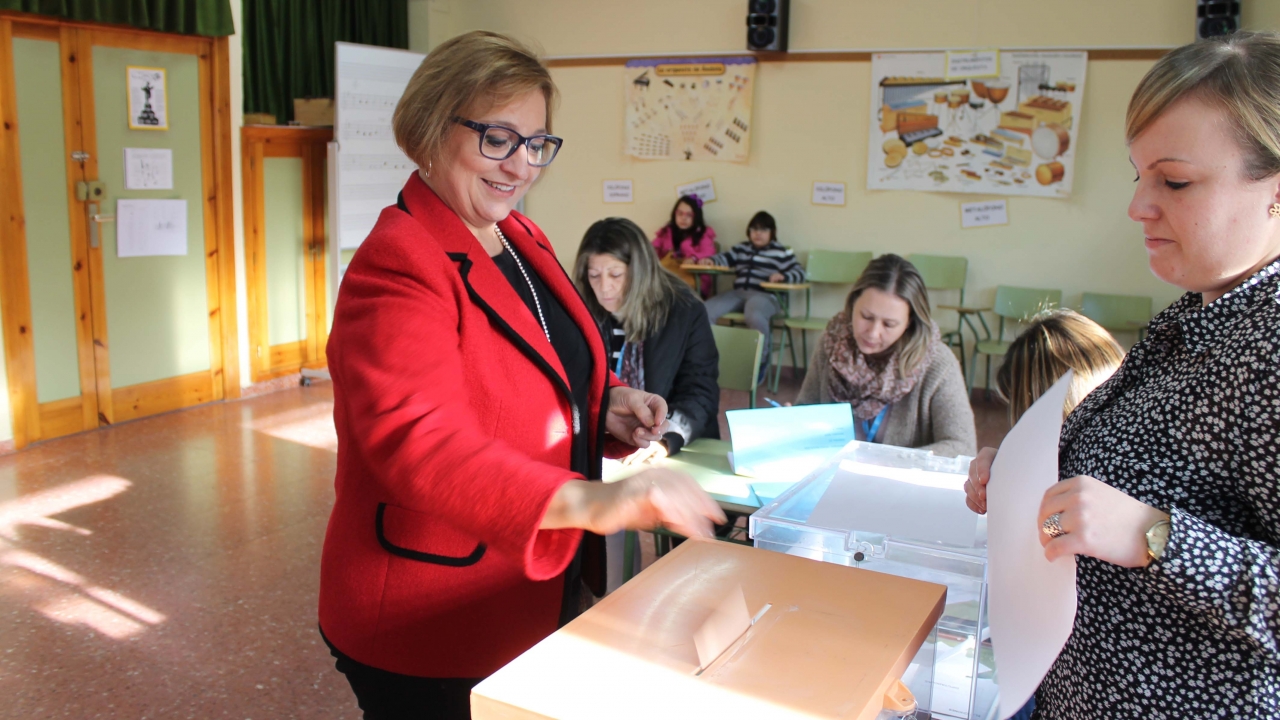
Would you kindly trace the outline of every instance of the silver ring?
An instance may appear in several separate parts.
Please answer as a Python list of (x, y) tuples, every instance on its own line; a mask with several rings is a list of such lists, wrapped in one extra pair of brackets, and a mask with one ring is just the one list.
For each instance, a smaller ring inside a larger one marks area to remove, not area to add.
[(1041, 529), (1044, 533), (1052, 538), (1056, 538), (1067, 533), (1062, 528), (1060, 523), (1061, 519), (1061, 513), (1052, 513), (1044, 522)]

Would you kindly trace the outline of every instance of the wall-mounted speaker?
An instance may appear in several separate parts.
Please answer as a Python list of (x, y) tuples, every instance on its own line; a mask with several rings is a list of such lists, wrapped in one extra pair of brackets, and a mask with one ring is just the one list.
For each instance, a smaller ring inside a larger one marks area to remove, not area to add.
[(755, 51), (786, 51), (788, 43), (788, 30), (789, 0), (748, 0), (747, 29), (747, 49)]
[(1240, 28), (1241, 1), (1237, 0), (1232, 1), (1222, 0), (1197, 0), (1196, 38), (1200, 39), (1231, 34)]

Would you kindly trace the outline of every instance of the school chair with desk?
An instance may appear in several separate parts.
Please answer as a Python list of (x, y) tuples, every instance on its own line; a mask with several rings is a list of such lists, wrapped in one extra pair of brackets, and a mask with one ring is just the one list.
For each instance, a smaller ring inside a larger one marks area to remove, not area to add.
[(1082, 297), (1081, 314), (1089, 318), (1110, 332), (1135, 332), (1140, 340), (1144, 335), (1152, 317), (1152, 299), (1148, 297), (1085, 292)]
[(931, 294), (937, 292), (958, 292), (958, 304), (937, 304), (936, 309), (956, 312), (958, 317), (956, 330), (943, 333), (940, 339), (950, 347), (957, 348), (962, 372), (967, 378), (967, 361), (963, 331), (966, 324), (974, 337), (974, 343), (978, 341), (979, 335), (972, 319), (973, 311), (965, 306), (964, 296), (967, 276), (967, 258), (954, 256), (944, 256), (921, 254), (910, 254), (906, 259), (916, 267), (925, 283), (926, 288)]
[[(1018, 287), (1001, 285), (997, 287), (995, 302), (991, 308), (973, 308), (972, 312), (977, 313), (986, 333), (986, 338), (975, 343), (966, 378), (966, 389), (971, 395), (973, 384), (973, 376), (979, 356), (1004, 358), (1011, 343), (1003, 339), (1006, 321), (1019, 323), (1043, 310), (1061, 306), (1062, 290)], [(994, 338), (980, 312), (991, 311), (998, 317), (998, 329)], [(991, 388), (991, 361), (989, 358), (986, 369), (986, 388)]]

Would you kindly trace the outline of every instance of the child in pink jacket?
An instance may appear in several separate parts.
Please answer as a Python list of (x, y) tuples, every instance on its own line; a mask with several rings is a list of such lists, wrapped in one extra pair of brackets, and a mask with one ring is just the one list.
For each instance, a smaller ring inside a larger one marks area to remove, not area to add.
[[(703, 216), (700, 197), (687, 195), (679, 198), (673, 207), (669, 223), (659, 230), (653, 241), (653, 246), (664, 265), (689, 282), (691, 276), (676, 270), (679, 263), (692, 263), (715, 254), (716, 248), (714, 243), (716, 235), (714, 229), (706, 225)], [(704, 276), (702, 280), (701, 295), (705, 298), (713, 293), (712, 277)]]

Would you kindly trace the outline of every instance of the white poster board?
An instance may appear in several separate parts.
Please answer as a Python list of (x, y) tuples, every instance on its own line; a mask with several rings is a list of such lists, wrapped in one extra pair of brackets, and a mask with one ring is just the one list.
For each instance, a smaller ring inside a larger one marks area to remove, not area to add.
[[(911, 190), (1066, 198), (1071, 193), (1087, 62), (1086, 52), (999, 52), (997, 63), (976, 52), (873, 53), (868, 164), (868, 189)], [(953, 77), (951, 71), (991, 75)]]
[(358, 247), (368, 234), (384, 208), (395, 203), (399, 192), (416, 166), (401, 151), (394, 141), (391, 122), (393, 112), (411, 77), (426, 55), (390, 48), (338, 42), (335, 49), (335, 139), (338, 145), (334, 199), (338, 220), (335, 248), (350, 249)]
[(425, 58), (423, 54), (382, 47), (339, 42), (335, 46), (335, 115), (334, 140), (328, 144), (327, 155), (329, 186), (329, 283), (328, 302), (331, 319), (339, 285), (346, 269), (342, 251), (357, 248), (369, 234), (382, 210), (396, 203), (399, 192), (417, 166), (403, 154), (394, 141), (391, 122), (395, 108), (414, 72)]

